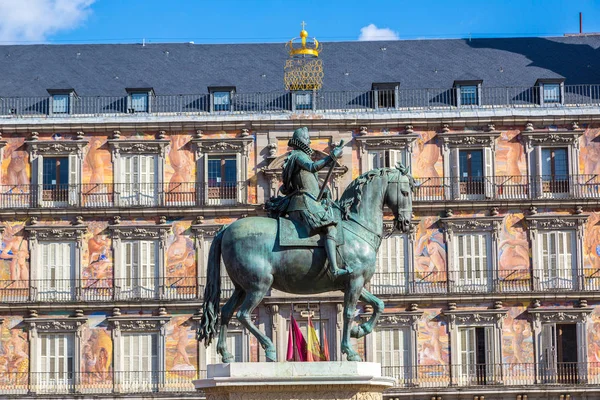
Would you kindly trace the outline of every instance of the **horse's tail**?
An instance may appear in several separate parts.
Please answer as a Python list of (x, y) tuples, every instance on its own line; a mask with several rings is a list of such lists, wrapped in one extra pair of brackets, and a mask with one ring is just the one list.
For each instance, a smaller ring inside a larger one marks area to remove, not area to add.
[(216, 234), (210, 248), (208, 260), (207, 275), (207, 280), (204, 295), (203, 310), (203, 314), (201, 319), (198, 337), (199, 340), (204, 340), (206, 347), (210, 344), (217, 334), (219, 324), (221, 281), (221, 247), (222, 237), (226, 227), (224, 227)]

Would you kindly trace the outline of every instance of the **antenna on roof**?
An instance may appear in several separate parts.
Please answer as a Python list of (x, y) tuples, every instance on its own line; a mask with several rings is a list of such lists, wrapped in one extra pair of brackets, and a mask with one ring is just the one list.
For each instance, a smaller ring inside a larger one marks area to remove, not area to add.
[(142, 45), (144, 48), (145, 46), (145, 38), (143, 38)]
[(582, 12), (580, 12), (579, 15), (579, 34), (580, 34), (584, 33), (582, 31)]

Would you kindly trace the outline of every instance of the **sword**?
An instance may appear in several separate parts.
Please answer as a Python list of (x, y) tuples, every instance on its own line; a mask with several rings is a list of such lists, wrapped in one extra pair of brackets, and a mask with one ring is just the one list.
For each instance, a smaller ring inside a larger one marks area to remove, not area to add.
[[(323, 196), (328, 182), (331, 176), (337, 160), (337, 158), (333, 157), (334, 161), (330, 167), (319, 193), (317, 199), (315, 200), (319, 201), (321, 200)], [(344, 143), (344, 140), (341, 140), (339, 146), (335, 146), (338, 147), (343, 147)]]

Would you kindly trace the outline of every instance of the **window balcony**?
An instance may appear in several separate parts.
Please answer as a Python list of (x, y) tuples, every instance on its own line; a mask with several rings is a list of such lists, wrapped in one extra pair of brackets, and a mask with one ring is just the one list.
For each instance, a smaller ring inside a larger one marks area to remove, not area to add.
[(504, 387), (519, 386), (535, 386), (539, 387), (548, 386), (580, 385), (600, 387), (600, 363), (557, 362), (549, 366), (543, 366), (532, 363), (473, 364), (439, 365), (420, 365), (415, 367), (395, 366), (382, 366), (382, 375), (397, 378), (397, 388), (432, 388), (500, 386)]
[(120, 393), (129, 394), (163, 392), (180, 393), (195, 392), (193, 381), (200, 378), (199, 372), (193, 371), (113, 371), (99, 372), (69, 372), (3, 373), (0, 377), (0, 395), (21, 395), (28, 394), (47, 395), (80, 394), (86, 395)]
[(57, 185), (0, 185), (0, 208), (7, 209), (32, 208), (38, 207), (45, 208), (52, 208), (56, 207), (70, 208), (155, 207), (178, 207), (209, 206), (249, 204), (245, 196), (246, 182), (195, 183), (197, 182), (179, 183), (172, 182), (151, 184), (137, 183), (87, 184), (77, 185), (73, 184)]
[(0, 118), (19, 118), (38, 117), (60, 119), (72, 118), (125, 117), (139, 117), (139, 113), (150, 115), (194, 115), (216, 113), (220, 115), (229, 114), (293, 113), (299, 111), (303, 113), (341, 113), (406, 111), (477, 109), (498, 109), (531, 108), (566, 109), (600, 105), (600, 84), (564, 85), (559, 98), (547, 91), (544, 95), (545, 101), (540, 101), (539, 86), (513, 87), (487, 87), (481, 83), (477, 89), (473, 86), (465, 86), (459, 95), (453, 88), (385, 89), (375, 87), (371, 90), (349, 91), (317, 91), (313, 94), (311, 107), (303, 107), (300, 111), (294, 104), (294, 99), (289, 91), (262, 93), (239, 93), (235, 91), (227, 92), (227, 98), (211, 99), (215, 93), (160, 95), (148, 92), (119, 96), (73, 96), (68, 103), (69, 112), (52, 112), (56, 109), (50, 97), (0, 97)]
[(530, 177), (526, 175), (518, 176), (494, 176), (474, 178), (426, 177), (416, 179), (416, 190), (413, 201), (419, 202), (453, 201), (470, 200), (513, 201), (540, 199), (600, 199), (600, 175), (593, 174), (591, 175), (547, 176), (538, 176)]

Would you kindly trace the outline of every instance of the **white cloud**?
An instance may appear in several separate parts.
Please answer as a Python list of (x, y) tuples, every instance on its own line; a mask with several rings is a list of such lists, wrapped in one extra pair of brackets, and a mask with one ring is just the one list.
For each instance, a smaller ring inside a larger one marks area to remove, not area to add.
[(358, 40), (361, 41), (366, 41), (389, 40), (398, 40), (399, 38), (398, 33), (388, 28), (378, 28), (375, 24), (371, 24), (361, 28), (360, 33)]
[(4, 44), (12, 42), (43, 42), (51, 34), (60, 31), (73, 29), (83, 22), (91, 12), (90, 7), (96, 0), (0, 0), (0, 42)]

